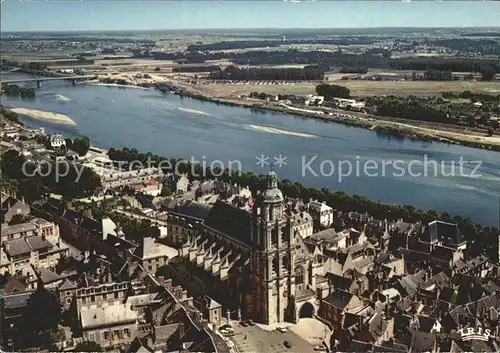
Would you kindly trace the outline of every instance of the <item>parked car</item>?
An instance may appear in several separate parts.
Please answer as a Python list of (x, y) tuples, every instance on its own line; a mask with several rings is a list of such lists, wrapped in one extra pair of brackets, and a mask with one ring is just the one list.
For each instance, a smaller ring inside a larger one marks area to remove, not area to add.
[(325, 346), (321, 345), (318, 345), (314, 347), (314, 350), (317, 351), (325, 351), (327, 350)]
[(225, 335), (229, 333), (226, 329), (222, 329), (221, 328), (220, 333)]
[(242, 321), (240, 321), (240, 325), (244, 327), (247, 327), (248, 325), (246, 322)]
[(284, 341), (283, 344), (285, 347), (289, 349), (292, 348), (292, 344), (288, 341)]
[(246, 322), (251, 326), (255, 325), (254, 324), (253, 320), (250, 319)]
[(283, 327), (277, 327), (277, 330), (282, 333), (288, 332), (287, 331), (287, 329)]

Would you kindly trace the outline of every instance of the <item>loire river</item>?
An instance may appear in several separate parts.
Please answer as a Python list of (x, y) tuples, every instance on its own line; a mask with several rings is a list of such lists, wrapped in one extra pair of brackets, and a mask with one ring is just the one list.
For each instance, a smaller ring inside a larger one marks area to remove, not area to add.
[[(106, 148), (125, 146), (170, 157), (211, 161), (219, 160), (227, 167), (230, 161), (240, 161), (243, 170), (266, 174), (270, 166), (258, 167), (256, 156), (269, 156), (268, 162), (277, 162), (273, 157), (286, 156), (285, 165), (275, 165), (274, 169), (280, 177), (300, 182), (311, 187), (325, 187), (390, 203), (410, 204), (423, 209), (433, 209), (463, 216), (488, 225), (497, 225), (499, 216), (500, 176), (500, 153), (434, 142), (423, 142), (362, 129), (274, 112), (225, 106), (176, 96), (148, 89), (111, 87), (83, 84), (74, 86), (63, 82), (44, 82), (33, 101), (14, 100), (3, 97), (3, 104), (8, 107), (23, 107), (68, 115), (75, 121), (76, 126), (61, 125), (22, 117), (22, 121), (29, 126), (45, 126), (48, 132), (61, 132), (68, 136), (88, 136), (94, 145)], [(342, 177), (338, 173), (348, 174), (350, 163), (352, 168), (351, 175)], [(465, 162), (461, 171), (458, 163), (462, 158)], [(427, 159), (427, 174), (423, 166)]]

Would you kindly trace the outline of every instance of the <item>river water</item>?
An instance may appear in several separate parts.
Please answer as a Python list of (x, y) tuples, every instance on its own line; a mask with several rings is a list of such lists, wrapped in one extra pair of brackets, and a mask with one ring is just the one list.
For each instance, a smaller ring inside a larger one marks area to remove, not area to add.
[[(286, 158), (285, 165), (275, 164), (274, 169), (280, 177), (300, 182), (311, 187), (325, 187), (390, 203), (409, 204), (422, 209), (433, 209), (463, 216), (488, 225), (498, 225), (500, 196), (500, 153), (434, 142), (417, 141), (402, 137), (274, 112), (225, 106), (162, 93), (151, 89), (111, 87), (85, 84), (72, 85), (64, 82), (44, 82), (33, 101), (1, 98), (6, 107), (21, 107), (69, 115), (76, 123), (75, 127), (22, 117), (22, 121), (29, 126), (45, 126), (48, 132), (61, 132), (68, 136), (88, 136), (94, 145), (106, 148), (131, 147), (169, 157), (211, 161), (218, 160), (225, 166), (237, 167), (239, 162), (243, 170), (266, 174), (271, 167), (257, 165), (259, 155), (270, 157), (267, 161), (273, 163), (280, 154)], [(20, 74), (6, 74), (3, 79), (10, 79)], [(345, 176), (349, 171), (349, 163), (352, 171), (349, 176)], [(458, 167), (462, 157), (463, 167)]]

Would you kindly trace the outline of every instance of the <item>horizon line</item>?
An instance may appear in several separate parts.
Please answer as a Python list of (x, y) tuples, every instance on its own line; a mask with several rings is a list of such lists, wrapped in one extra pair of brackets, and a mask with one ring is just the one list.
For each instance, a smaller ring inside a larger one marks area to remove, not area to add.
[(0, 33), (5, 34), (30, 33), (76, 33), (111, 32), (126, 32), (133, 31), (142, 32), (165, 31), (205, 31), (250, 30), (268, 31), (275, 30), (356, 30), (379, 29), (496, 29), (500, 30), (500, 26), (444, 26), (446, 27), (433, 26), (372, 26), (366, 27), (254, 27), (241, 27), (213, 28), (180, 28), (158, 29), (115, 29), (95, 29), (73, 30), (54, 30), (46, 29), (25, 31), (21, 30), (18, 31), (14, 30), (4, 31), (0, 30)]

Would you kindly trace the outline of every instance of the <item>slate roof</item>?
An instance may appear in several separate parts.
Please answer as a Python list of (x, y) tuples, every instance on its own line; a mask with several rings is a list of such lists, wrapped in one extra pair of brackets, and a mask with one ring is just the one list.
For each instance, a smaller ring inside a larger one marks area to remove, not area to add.
[(353, 279), (340, 276), (329, 272), (324, 275), (328, 279), (329, 283), (333, 285), (335, 289), (341, 289), (346, 291), (350, 291), (349, 290), (354, 281)]
[(27, 254), (31, 252), (31, 248), (27, 242), (24, 238), (20, 238), (22, 239), (17, 239), (5, 242), (5, 246), (6, 252), (10, 257), (17, 256), (24, 254)]
[(54, 282), (63, 278), (63, 277), (56, 273), (45, 268), (39, 268), (38, 271), (40, 278), (42, 281), (42, 282), (47, 284), (48, 283)]
[(205, 294), (204, 299), (206, 308), (211, 310), (219, 308), (223, 307), (220, 304), (210, 297), (206, 295)]
[(2, 225), (1, 230), (1, 235), (3, 236), (7, 236), (19, 233), (26, 232), (32, 232), (36, 230), (36, 226), (34, 224), (27, 222), (29, 223), (25, 223), (13, 225)]
[(205, 220), (213, 207), (210, 205), (199, 203), (195, 201), (189, 200), (185, 200), (178, 205), (172, 212), (172, 213), (190, 217), (201, 220)]
[(419, 315), (418, 318), (419, 327), (419, 331), (430, 333), (433, 327), (437, 320), (434, 318), (429, 317), (427, 316), (423, 316)]
[(16, 292), (22, 292), (25, 290), (26, 286), (15, 276), (10, 276), (5, 284), (3, 289), (5, 294), (10, 294)]
[(344, 233), (337, 233), (334, 228), (329, 228), (322, 231), (315, 233), (310, 236), (311, 239), (318, 240), (322, 240), (332, 244), (337, 242), (346, 237), (347, 235)]
[(205, 223), (209, 227), (247, 245), (252, 245), (251, 241), (252, 223), (252, 217), (251, 213), (245, 210), (239, 209), (220, 201), (217, 201), (209, 213)]
[(46, 240), (43, 236), (34, 236), (26, 238), (26, 240), (31, 248), (35, 251), (52, 247), (52, 244)]
[(77, 288), (76, 284), (67, 279), (57, 288), (60, 290), (60, 291), (73, 289)]
[(340, 290), (336, 290), (333, 292), (325, 298), (323, 300), (329, 304), (333, 306), (342, 310), (344, 310), (348, 305), (350, 301), (354, 296), (355, 295), (351, 293), (346, 291)]
[(102, 232), (102, 223), (88, 217), (83, 217), (80, 226), (85, 229), (91, 234), (101, 234)]
[(456, 224), (448, 223), (440, 221), (433, 221), (426, 227), (422, 236), (421, 240), (427, 242), (434, 242), (440, 240), (446, 245), (453, 246), (457, 246), (465, 242), (465, 239), (463, 235)]
[(28, 301), (31, 296), (32, 292), (25, 292), (21, 293), (18, 293), (10, 295), (4, 297), (4, 308), (7, 309), (15, 309), (19, 308), (26, 307)]

